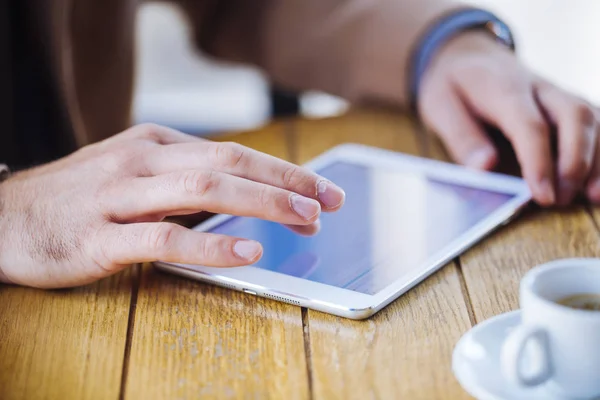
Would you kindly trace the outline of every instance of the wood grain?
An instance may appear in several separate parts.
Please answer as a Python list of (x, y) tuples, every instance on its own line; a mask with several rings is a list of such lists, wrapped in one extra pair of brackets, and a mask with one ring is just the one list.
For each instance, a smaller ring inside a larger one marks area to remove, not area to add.
[(367, 321), (352, 321), (309, 310), (309, 323), (314, 399), (459, 399), (468, 397), (455, 380), (451, 371), (451, 354), (454, 346), (462, 334), (471, 327), (461, 291), (455, 266), (450, 264)]
[(47, 291), (9, 286), (0, 286), (0, 398), (5, 400), (12, 399), (117, 399), (119, 395), (130, 302), (131, 274), (130, 270), (88, 286), (71, 290)]
[[(143, 271), (137, 301), (126, 385), (126, 399), (203, 399), (212, 398), (269, 399), (305, 399), (309, 397), (307, 372), (304, 350), (301, 308), (157, 272), (147, 265)], [(233, 140), (279, 157), (288, 158), (286, 139), (286, 123), (275, 123), (257, 132), (224, 137), (219, 140)]]
[[(456, 341), (471, 326), (455, 264), (450, 264), (370, 319), (363, 321), (353, 321), (309, 310), (307, 319), (310, 347), (310, 366), (314, 399), (351, 399), (355, 398), (392, 399), (457, 399), (468, 397), (455, 380), (451, 371), (451, 354)], [(303, 162), (337, 144), (348, 142), (356, 142), (414, 154), (419, 154), (418, 141), (414, 134), (412, 122), (403, 116), (379, 112), (357, 111), (343, 117), (322, 121), (301, 120), (296, 125), (297, 162)]]
[(143, 274), (139, 293), (126, 388), (126, 398), (165, 399), (243, 398), (256, 399), (308, 399), (308, 384), (304, 354), (301, 312), (299, 308), (221, 288), (159, 273), (147, 267)]
[(418, 152), (419, 148), (416, 137), (413, 133), (413, 121), (407, 117), (383, 111), (369, 110), (356, 110), (341, 117), (314, 120), (310, 119), (299, 119), (294, 122), (293, 149), (293, 161), (302, 164), (336, 145), (344, 143), (356, 143), (393, 150), (399, 150), (412, 153)]
[(217, 141), (233, 141), (254, 149), (285, 159), (291, 159), (289, 140), (290, 132), (292, 122), (289, 120), (278, 120), (255, 130), (238, 132), (231, 132), (211, 139)]
[(588, 212), (590, 216), (591, 216), (595, 226), (596, 230), (600, 233), (600, 205), (593, 205), (588, 208)]

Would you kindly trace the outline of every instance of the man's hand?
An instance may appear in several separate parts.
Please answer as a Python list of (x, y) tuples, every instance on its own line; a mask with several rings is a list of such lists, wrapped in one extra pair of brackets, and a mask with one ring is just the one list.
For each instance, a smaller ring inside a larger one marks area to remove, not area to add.
[[(596, 110), (584, 101), (536, 76), (521, 64), (515, 55), (483, 32), (469, 32), (452, 39), (440, 51), (423, 78), (419, 100), (419, 112), (427, 125), (438, 134), (456, 161), (479, 169), (492, 169), (497, 162), (498, 154), (482, 127), (482, 122), (498, 127), (511, 143), (519, 161), (523, 175), (530, 187), (535, 200), (544, 207), (555, 204), (564, 205), (572, 201), (576, 194), (583, 193), (593, 202), (600, 202), (600, 116), (594, 116)], [(557, 133), (558, 160), (552, 153), (552, 131)]]
[(223, 267), (247, 265), (256, 262), (262, 255), (262, 246), (257, 242), (226, 236), (196, 232), (175, 224), (160, 222), (167, 216), (189, 214), (206, 211), (267, 219), (288, 225), (297, 232), (309, 235), (318, 232), (320, 211), (335, 211), (343, 205), (345, 193), (332, 183), (308, 170), (237, 144), (205, 141), (162, 127), (151, 125), (140, 125), (105, 141), (84, 148), (61, 160), (17, 174), (0, 185), (0, 280), (17, 284), (47, 288), (81, 285), (113, 274), (132, 263), (158, 260)]

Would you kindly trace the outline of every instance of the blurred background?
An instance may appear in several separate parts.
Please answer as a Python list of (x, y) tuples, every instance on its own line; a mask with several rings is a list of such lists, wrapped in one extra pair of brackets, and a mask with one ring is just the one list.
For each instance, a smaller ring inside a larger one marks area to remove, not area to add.
[[(142, 5), (138, 15), (137, 77), (134, 110), (135, 122), (154, 122), (173, 127), (186, 132), (206, 136), (217, 135), (221, 132), (256, 128), (268, 122), (274, 112), (279, 113), (296, 109), (308, 118), (321, 118), (344, 113), (348, 106), (343, 100), (323, 93), (302, 93), (297, 100), (283, 95), (274, 96), (268, 82), (260, 72), (247, 66), (216, 63), (203, 57), (190, 41), (186, 22), (177, 8), (168, 3), (153, 3)], [(600, 0), (470, 0), (470, 2), (490, 9), (506, 21), (513, 29), (521, 58), (537, 72), (595, 103), (600, 105)]]

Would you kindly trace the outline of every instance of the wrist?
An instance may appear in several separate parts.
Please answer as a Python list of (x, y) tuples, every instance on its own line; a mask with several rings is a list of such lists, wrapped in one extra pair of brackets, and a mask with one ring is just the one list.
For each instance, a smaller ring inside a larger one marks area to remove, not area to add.
[(441, 17), (428, 28), (417, 44), (410, 65), (409, 83), (411, 108), (416, 111), (421, 83), (425, 74), (431, 69), (431, 64), (441, 58), (440, 53), (446, 54), (448, 53), (465, 54), (464, 51), (474, 51), (488, 49), (497, 49), (501, 48), (513, 50), (515, 46), (511, 31), (502, 21), (493, 14), (485, 10), (468, 8), (459, 10), (448, 14)]

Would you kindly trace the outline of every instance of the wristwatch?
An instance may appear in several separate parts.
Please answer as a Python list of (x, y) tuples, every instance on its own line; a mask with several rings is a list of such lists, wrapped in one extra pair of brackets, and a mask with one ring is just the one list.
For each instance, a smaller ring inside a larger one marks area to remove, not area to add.
[(415, 112), (421, 79), (435, 54), (451, 38), (460, 33), (471, 30), (480, 29), (490, 34), (500, 43), (515, 51), (515, 42), (510, 29), (501, 19), (489, 11), (473, 8), (468, 8), (452, 12), (443, 16), (431, 25), (419, 41), (411, 59), (409, 89), (411, 107)]
[(10, 173), (8, 166), (1, 164), (0, 165), (0, 182), (1, 182), (7, 179)]

